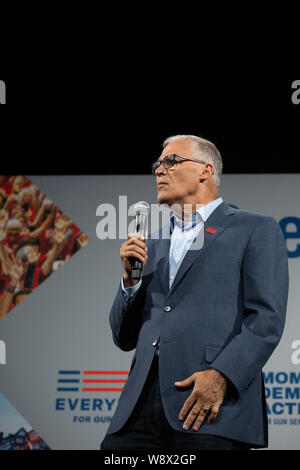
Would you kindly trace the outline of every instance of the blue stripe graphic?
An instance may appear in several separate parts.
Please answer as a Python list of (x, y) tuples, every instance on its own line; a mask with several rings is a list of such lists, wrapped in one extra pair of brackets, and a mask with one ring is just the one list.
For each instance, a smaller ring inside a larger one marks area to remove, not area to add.
[(64, 370), (57, 372), (60, 374), (80, 374), (80, 371)]
[(61, 383), (78, 383), (81, 381), (78, 379), (59, 379), (58, 382)]
[(79, 388), (57, 388), (57, 391), (79, 391)]

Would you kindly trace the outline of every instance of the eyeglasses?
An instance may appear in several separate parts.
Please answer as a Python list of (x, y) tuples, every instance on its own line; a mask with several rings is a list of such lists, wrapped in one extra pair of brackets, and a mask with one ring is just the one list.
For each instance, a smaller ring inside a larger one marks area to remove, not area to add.
[[(182, 163), (185, 161), (190, 161), (202, 164), (204, 164), (207, 162), (192, 159), (187, 157), (181, 156), (177, 154), (172, 154), (165, 156), (162, 160), (158, 160), (152, 164), (152, 168), (151, 166), (153, 176), (154, 175), (156, 175), (156, 170), (160, 167), (161, 163), (165, 169), (169, 169), (173, 167), (175, 164)], [(183, 160), (177, 160), (179, 159), (177, 158), (181, 159)]]

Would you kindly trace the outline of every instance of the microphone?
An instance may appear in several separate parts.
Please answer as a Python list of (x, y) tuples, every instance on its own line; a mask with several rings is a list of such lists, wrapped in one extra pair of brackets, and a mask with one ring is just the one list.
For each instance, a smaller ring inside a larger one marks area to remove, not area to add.
[[(141, 234), (146, 240), (148, 233), (148, 215), (150, 207), (148, 203), (143, 201), (139, 201), (141, 202), (136, 203), (134, 207), (135, 215), (135, 232)], [(132, 269), (131, 272), (131, 276), (133, 280), (138, 280), (140, 279), (143, 267), (143, 263), (135, 258), (130, 259)]]

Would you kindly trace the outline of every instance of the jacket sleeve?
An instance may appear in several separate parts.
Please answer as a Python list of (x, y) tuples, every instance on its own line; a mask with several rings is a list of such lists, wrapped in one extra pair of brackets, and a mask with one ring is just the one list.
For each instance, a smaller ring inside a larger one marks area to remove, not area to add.
[(136, 347), (140, 329), (143, 321), (143, 309), (145, 297), (145, 291), (143, 281), (134, 296), (133, 300), (129, 301), (126, 300), (126, 295), (122, 288), (121, 283), (120, 285), (111, 310), (109, 318), (114, 343), (123, 351), (130, 351)]
[(240, 331), (231, 340), (209, 367), (220, 371), (234, 386), (240, 396), (246, 391), (269, 358), (279, 342), (283, 332), (285, 319), (288, 295), (288, 265), (286, 245), (281, 229), (276, 220), (270, 217), (265, 217), (261, 223), (255, 228), (248, 242), (243, 259), (241, 277), (244, 307), (244, 317)]

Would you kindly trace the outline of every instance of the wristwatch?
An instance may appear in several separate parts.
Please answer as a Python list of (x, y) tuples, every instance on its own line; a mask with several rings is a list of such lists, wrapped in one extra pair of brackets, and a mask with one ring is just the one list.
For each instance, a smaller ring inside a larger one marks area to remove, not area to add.
[(8, 292), (12, 294), (15, 292), (15, 287), (9, 286), (8, 285), (7, 292)]

